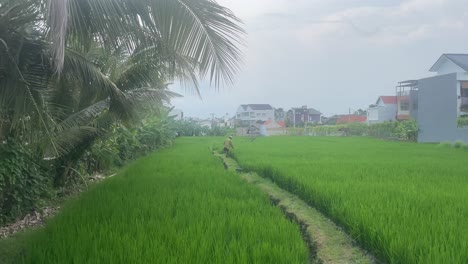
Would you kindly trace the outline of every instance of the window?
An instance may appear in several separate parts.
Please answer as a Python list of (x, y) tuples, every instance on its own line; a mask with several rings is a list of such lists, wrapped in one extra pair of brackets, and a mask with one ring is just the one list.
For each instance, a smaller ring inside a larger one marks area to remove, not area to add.
[(262, 117), (266, 117), (266, 113), (262, 113)]
[(460, 92), (461, 97), (468, 97), (468, 82), (461, 82), (461, 86), (460, 88), (461, 94)]
[(400, 101), (400, 110), (403, 111), (409, 111), (409, 101), (405, 100), (404, 101)]
[(462, 97), (468, 97), (468, 88), (464, 88), (466, 89), (462, 89), (461, 94)]

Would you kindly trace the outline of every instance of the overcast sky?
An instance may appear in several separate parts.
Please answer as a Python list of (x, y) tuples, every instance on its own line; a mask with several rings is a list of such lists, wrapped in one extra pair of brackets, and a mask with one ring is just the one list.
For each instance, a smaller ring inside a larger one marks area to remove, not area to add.
[(279, 0), (217, 0), (220, 4), (229, 8), (245, 22), (244, 26), (248, 33), (244, 65), (233, 87), (216, 90), (212, 87), (203, 86), (201, 91), (203, 100), (192, 94), (188, 93), (174, 85), (172, 89), (186, 97), (172, 101), (175, 107), (184, 111), (186, 116), (206, 118), (212, 113), (219, 117), (228, 113), (233, 116), (239, 104), (266, 103), (287, 109), (291, 107), (306, 105), (320, 111), (325, 115), (347, 113), (349, 109), (367, 108), (369, 104), (375, 103), (379, 95), (394, 95), (396, 82), (408, 79), (415, 79), (431, 76), (428, 70), (442, 53), (468, 53), (468, 10), (465, 0)]

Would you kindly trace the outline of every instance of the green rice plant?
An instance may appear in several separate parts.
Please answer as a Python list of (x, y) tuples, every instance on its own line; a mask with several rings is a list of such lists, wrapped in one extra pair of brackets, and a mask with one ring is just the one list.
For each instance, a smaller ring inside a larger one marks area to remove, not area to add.
[(308, 259), (308, 251), (301, 237), (299, 227), (285, 218), (279, 209), (271, 204), (268, 197), (233, 173), (225, 171), (220, 161), (210, 153), (210, 145), (214, 139), (206, 138), (183, 138), (177, 140), (174, 146), (140, 160), (127, 167), (116, 176), (98, 185), (77, 199), (66, 204), (62, 212), (47, 223), (46, 227), (35, 234), (27, 246), (24, 257), (18, 263), (28, 263), (306, 263)]
[(237, 139), (235, 156), (243, 168), (256, 171), (262, 175), (271, 179), (284, 188), (298, 195), (309, 204), (319, 209), (340, 225), (360, 244), (386, 263), (468, 263), (468, 227), (466, 223), (468, 216), (468, 168), (467, 163), (468, 153), (456, 151), (452, 148), (434, 148), (433, 145), (383, 141), (369, 138), (291, 137), (268, 137), (250, 141)]
[(452, 143), (450, 142), (441, 142), (436, 146), (443, 148), (448, 148), (452, 147)]

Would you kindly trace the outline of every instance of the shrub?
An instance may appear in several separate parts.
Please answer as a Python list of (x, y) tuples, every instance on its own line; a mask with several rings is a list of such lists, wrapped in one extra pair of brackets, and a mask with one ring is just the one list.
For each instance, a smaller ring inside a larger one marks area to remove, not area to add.
[(441, 142), (436, 146), (440, 147), (444, 147), (446, 148), (448, 147), (452, 147), (452, 143), (450, 142)]
[(0, 224), (3, 224), (16, 218), (32, 210), (41, 204), (44, 198), (50, 195), (50, 179), (46, 177), (46, 172), (45, 167), (41, 165), (41, 159), (35, 156), (28, 150), (18, 143), (9, 139), (6, 143), (0, 144)]
[(468, 127), (468, 117), (466, 116), (464, 117), (459, 117), (457, 121), (457, 126), (460, 127)]
[(464, 143), (463, 141), (457, 141), (453, 143), (453, 147), (459, 149), (463, 147)]
[(417, 141), (418, 127), (417, 122), (413, 119), (409, 119), (411, 120), (405, 120), (401, 122), (399, 122), (397, 127), (396, 129), (396, 133), (400, 139), (403, 139), (411, 141)]

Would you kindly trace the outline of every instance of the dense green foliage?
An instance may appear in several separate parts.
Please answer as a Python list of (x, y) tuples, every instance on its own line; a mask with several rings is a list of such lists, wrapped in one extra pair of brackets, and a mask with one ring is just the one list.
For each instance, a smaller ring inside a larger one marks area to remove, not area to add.
[(314, 126), (307, 129), (306, 134), (316, 136), (369, 136), (386, 139), (398, 139), (402, 140), (415, 141), (417, 140), (418, 127), (415, 120), (404, 120), (406, 121), (394, 122), (387, 122), (369, 125), (361, 123), (356, 123), (337, 125)]
[(466, 117), (459, 117), (457, 120), (457, 126), (460, 127), (468, 127), (468, 117), (464, 116)]
[(306, 263), (308, 259), (307, 249), (302, 240), (298, 226), (286, 219), (278, 208), (274, 207), (266, 196), (234, 174), (225, 171), (220, 161), (210, 153), (210, 145), (213, 139), (207, 138), (184, 138), (177, 141), (173, 148), (164, 150), (138, 161), (126, 168), (116, 176), (100, 184), (76, 200), (69, 202), (60, 214), (50, 221), (44, 229), (38, 231), (28, 245), (23, 263), (204, 263)]
[(444, 148), (429, 144), (425, 145), (402, 142), (389, 142), (366, 138), (280, 137), (268, 137), (252, 141), (237, 139), (235, 155), (245, 169), (254, 170), (272, 179), (281, 186), (297, 194), (303, 199), (323, 212), (344, 227), (350, 235), (384, 261), (390, 263), (468, 263), (468, 227), (465, 222), (468, 217), (468, 168), (467, 164), (468, 152), (464, 149)]
[(46, 170), (43, 164), (38, 164), (37, 159), (32, 153), (12, 139), (3, 144), (0, 144), (0, 224), (12, 220), (26, 212), (31, 211), (41, 204), (42, 199), (50, 195), (50, 181), (46, 174)]
[(224, 136), (229, 133), (231, 134), (235, 132), (228, 128), (215, 125), (211, 128), (204, 126), (197, 122), (192, 120), (175, 120), (172, 124), (173, 130), (177, 132), (178, 136)]
[[(215, 87), (232, 83), (241, 61), (240, 48), (244, 33), (239, 20), (231, 11), (210, 0), (111, 0), (0, 0), (0, 144), (6, 140), (14, 139), (25, 151), (25, 157), (18, 157), (10, 153), (0, 153), (8, 159), (27, 160), (32, 164), (39, 164), (47, 160), (48, 178), (56, 189), (64, 190), (70, 182), (82, 181), (84, 173), (95, 173), (126, 162), (167, 144), (170, 137), (164, 120), (170, 99), (179, 95), (168, 90), (169, 82), (178, 81), (184, 86), (198, 92), (199, 81), (207, 76)], [(13, 182), (16, 187), (7, 186), (10, 199), (8, 203), (26, 203), (31, 195), (27, 193), (42, 189), (41, 181), (21, 181), (34, 176), (19, 174), (30, 173), (19, 167), (12, 167), (13, 174), (3, 179), (6, 183)], [(15, 214), (3, 205), (0, 209), (0, 218)], [(148, 125), (148, 116), (156, 116), (164, 122)], [(15, 211), (31, 206), (12, 205)], [(36, 154), (31, 157), (27, 152)]]

